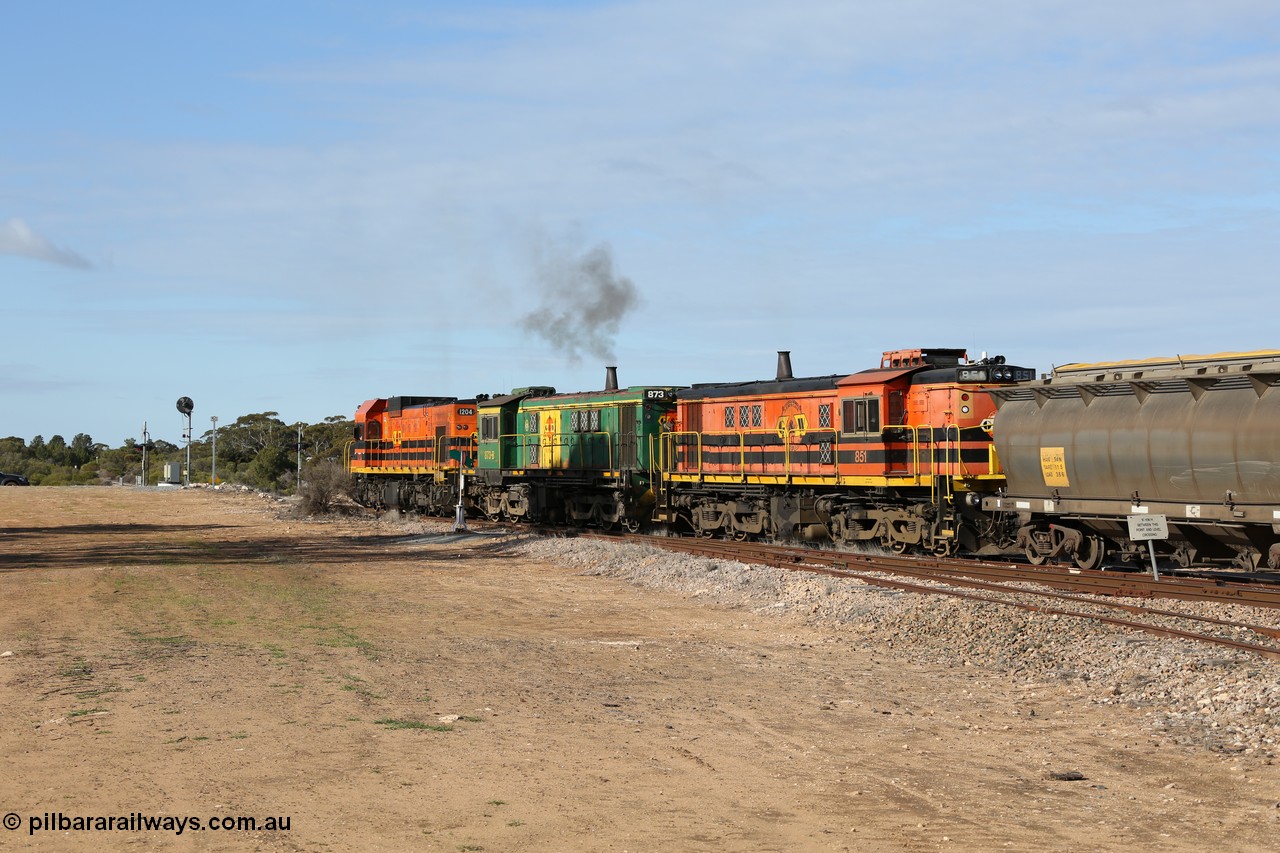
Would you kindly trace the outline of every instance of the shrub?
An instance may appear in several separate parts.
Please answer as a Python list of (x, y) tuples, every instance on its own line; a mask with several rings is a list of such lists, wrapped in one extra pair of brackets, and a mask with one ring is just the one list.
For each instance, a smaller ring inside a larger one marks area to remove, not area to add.
[(332, 460), (319, 460), (303, 467), (303, 482), (300, 491), (303, 511), (307, 514), (323, 514), (332, 510), (335, 500), (340, 497), (350, 497), (353, 490), (353, 482), (342, 465)]

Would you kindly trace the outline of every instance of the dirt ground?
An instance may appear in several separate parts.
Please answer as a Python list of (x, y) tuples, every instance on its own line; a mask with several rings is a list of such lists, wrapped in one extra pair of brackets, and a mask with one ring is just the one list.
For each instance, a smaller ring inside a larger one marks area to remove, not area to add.
[[(0, 846), (15, 849), (599, 851), (1054, 850), (1273, 851), (1280, 834), (1280, 764), (1170, 746), (1143, 733), (1132, 710), (1085, 704), (1048, 685), (1029, 688), (973, 668), (950, 670), (914, 664), (903, 653), (785, 618), (725, 609), (512, 555), (510, 538), (426, 536), (413, 523), (281, 519), (282, 506), (257, 495), (105, 488), (0, 488), (0, 759)], [(253, 831), (57, 829), (62, 820), (110, 816), (255, 817)], [(262, 830), (268, 817), (289, 818), (288, 829)], [(56, 826), (30, 834), (33, 818)]]

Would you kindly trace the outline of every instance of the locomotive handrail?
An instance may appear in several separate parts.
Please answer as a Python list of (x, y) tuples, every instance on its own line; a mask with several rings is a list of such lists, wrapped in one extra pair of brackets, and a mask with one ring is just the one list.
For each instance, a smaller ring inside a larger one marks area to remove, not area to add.
[(954, 430), (955, 437), (954, 442), (955, 457), (954, 466), (951, 472), (952, 477), (964, 477), (968, 472), (963, 457), (963, 436), (960, 424), (951, 424), (946, 427), (947, 431), (947, 438), (950, 442), (951, 431)]
[(585, 460), (588, 455), (594, 457), (596, 444), (593, 442), (585, 444), (582, 439), (592, 437), (604, 437), (603, 444), (607, 452), (604, 466), (583, 464), (579, 467), (598, 468), (605, 470), (613, 470), (614, 447), (612, 439), (614, 435), (606, 430), (593, 432), (565, 433), (557, 431), (553, 434), (557, 440), (555, 445), (562, 448), (570, 447), (572, 442), (561, 440), (566, 436), (576, 437), (579, 450), (583, 452), (581, 457)]
[[(746, 454), (748, 445), (746, 439), (748, 435), (776, 434), (776, 430), (762, 429), (753, 429), (749, 430), (735, 430), (739, 440), (739, 472), (744, 484), (748, 476)], [(784, 438), (784, 471), (789, 473), (789, 445)], [(762, 475), (768, 463), (762, 460), (760, 463)], [(759, 452), (763, 455), (765, 444), (751, 446), (759, 448)]]
[[(902, 425), (887, 427), (885, 431), (890, 429), (909, 431), (911, 435), (909, 442), (911, 446), (911, 467), (908, 474), (918, 480), (923, 476), (964, 476), (968, 470), (961, 453), (962, 428), (957, 424), (945, 424), (939, 428), (930, 424), (920, 425)], [(941, 462), (936, 458), (938, 449), (942, 450), (944, 456)], [(941, 441), (935, 440), (934, 436), (940, 432), (942, 436)], [(928, 450), (927, 458), (924, 451), (927, 446)]]
[[(524, 465), (514, 467), (528, 467), (528, 451), (530, 447), (538, 446), (537, 437), (526, 433), (511, 433), (509, 434), (499, 434), (496, 440), (499, 444), (498, 455), (498, 468), (504, 468), (509, 467), (504, 464), (503, 451), (509, 446), (513, 451), (520, 450), (525, 452)], [(536, 461), (532, 467), (539, 467)], [(530, 441), (531, 436), (535, 441)]]
[(661, 435), (659, 470), (666, 475), (672, 473), (680, 463), (678, 450), (693, 451), (695, 455), (693, 463), (685, 466), (684, 473), (703, 473), (704, 436), (732, 436), (736, 441), (737, 467), (734, 471), (731, 462), (717, 462), (716, 464), (730, 467), (722, 474), (737, 474), (744, 483), (750, 474), (749, 466), (759, 464), (762, 469), (761, 474), (768, 473), (764, 470), (770, 463), (763, 461), (756, 463), (745, 460), (748, 449), (764, 453), (765, 444), (747, 443), (748, 436), (767, 436), (778, 434), (783, 440), (783, 474), (789, 476), (794, 474), (791, 436), (803, 434), (807, 430), (795, 429), (785, 426), (779, 430), (767, 429), (668, 432)]
[[(606, 431), (571, 433), (556, 431), (549, 433), (516, 433), (499, 435), (500, 454), (503, 448), (501, 442), (510, 440), (512, 449), (524, 450), (525, 456), (523, 467), (549, 468), (555, 465), (543, 465), (540, 457), (537, 461), (530, 462), (530, 452), (535, 449), (540, 454), (543, 449), (549, 450), (555, 448), (563, 450), (572, 446), (574, 442), (566, 440), (566, 436), (578, 437), (577, 445), (580, 450), (589, 450), (581, 455), (585, 459), (589, 454), (593, 459), (593, 464), (582, 464), (576, 467), (604, 470), (613, 470), (613, 445), (610, 432)], [(606, 454), (605, 465), (594, 464), (595, 443), (586, 444), (581, 440), (588, 437), (603, 437)], [(499, 459), (499, 467), (505, 467)]]
[[(750, 474), (749, 467), (757, 463), (747, 461), (746, 455), (749, 450), (763, 450), (764, 446), (748, 442), (748, 436), (767, 435), (777, 432), (783, 440), (783, 474), (789, 476), (806, 473), (795, 470), (798, 464), (792, 454), (792, 437), (803, 432), (784, 426), (780, 432), (769, 429), (667, 432), (657, 437), (660, 443), (658, 469), (662, 474), (670, 474), (679, 468), (684, 473), (705, 474), (703, 462), (706, 436), (732, 436), (734, 441), (721, 446), (737, 458), (718, 462), (724, 475), (736, 475), (743, 483)], [(960, 424), (926, 425), (896, 424), (884, 428), (881, 432), (882, 445), (905, 444), (909, 447), (908, 466), (906, 472), (898, 472), (919, 481), (926, 477), (964, 477), (970, 474), (970, 467), (963, 458), (963, 430)], [(893, 441), (884, 433), (903, 432), (904, 441)], [(992, 459), (991, 471), (998, 470), (993, 444), (988, 446)], [(885, 475), (893, 474), (886, 460)], [(838, 437), (833, 446), (838, 451), (840, 444)], [(683, 450), (686, 454), (682, 459), (679, 452)], [(834, 465), (840, 464), (837, 456)]]
[(676, 439), (693, 437), (696, 450), (693, 472), (701, 474), (702, 470), (702, 433), (695, 431), (674, 431), (668, 433), (664, 433), (662, 437), (668, 453), (664, 453), (664, 459), (667, 465), (666, 473), (670, 473), (678, 465), (677, 450), (683, 447), (688, 447), (682, 442), (678, 444)]
[[(397, 460), (401, 463), (389, 465), (382, 454), (399, 449), (405, 452), (403, 438), (379, 439), (366, 439), (362, 449), (365, 453), (363, 461), (366, 467), (394, 467), (431, 469), (448, 468), (451, 461), (446, 452), (441, 454), (438, 442), (450, 439), (447, 435), (433, 438), (432, 443), (423, 445), (424, 456), (428, 458), (413, 460)], [(347, 470), (350, 471), (353, 461), (351, 451), (355, 441), (349, 440), (344, 451), (347, 461)], [(458, 459), (458, 468), (464, 467)]]
[[(906, 474), (914, 478), (918, 481), (921, 475), (922, 468), (921, 463), (921, 454), (920, 427), (908, 424), (896, 424), (884, 427), (881, 431), (881, 441), (887, 447), (891, 442), (887, 440), (885, 434), (891, 430), (908, 432), (910, 436), (908, 441), (903, 442), (910, 446), (909, 465)], [(888, 465), (887, 451), (885, 470), (887, 476), (891, 471)]]
[[(460, 437), (467, 441), (466, 447), (473, 460), (478, 456), (478, 448), (475, 432), (468, 436), (452, 436), (446, 433), (435, 437), (434, 460), (438, 467), (453, 467), (449, 464), (454, 461), (450, 454), (450, 442)], [(458, 458), (456, 467), (461, 470), (467, 467), (463, 459)]]
[(389, 448), (393, 450), (398, 442), (392, 439), (366, 439), (364, 449), (365, 453), (364, 460), (366, 467), (387, 467), (383, 456)]

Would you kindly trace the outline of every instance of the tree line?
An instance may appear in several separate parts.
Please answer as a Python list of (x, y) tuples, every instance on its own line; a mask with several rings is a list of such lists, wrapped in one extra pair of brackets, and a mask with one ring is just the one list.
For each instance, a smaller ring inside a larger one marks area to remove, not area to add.
[[(300, 425), (284, 423), (275, 411), (240, 416), (234, 423), (219, 426), (216, 431), (216, 461), (212, 428), (190, 442), (190, 483), (211, 483), (215, 462), (217, 483), (235, 483), (273, 491), (288, 492), (296, 490), (300, 447), (303, 467), (323, 462), (342, 463), (355, 424), (349, 417), (331, 416), (320, 423)], [(116, 448), (94, 441), (88, 434), (78, 433), (68, 442), (59, 434), (46, 439), (37, 434), (29, 443), (16, 435), (0, 439), (0, 471), (25, 475), (33, 485), (84, 485), (140, 482), (145, 450), (147, 486), (163, 482), (166, 463), (179, 472), (186, 469), (187, 447), (155, 438), (145, 445), (132, 437)]]

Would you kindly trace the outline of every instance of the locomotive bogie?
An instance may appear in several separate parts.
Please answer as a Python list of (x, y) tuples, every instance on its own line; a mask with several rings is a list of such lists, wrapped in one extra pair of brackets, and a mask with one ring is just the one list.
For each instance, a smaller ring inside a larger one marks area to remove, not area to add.
[(457, 476), (418, 478), (395, 475), (363, 474), (356, 477), (354, 499), (362, 505), (384, 509), (395, 509), (439, 516), (452, 514), (457, 502), (459, 485)]

